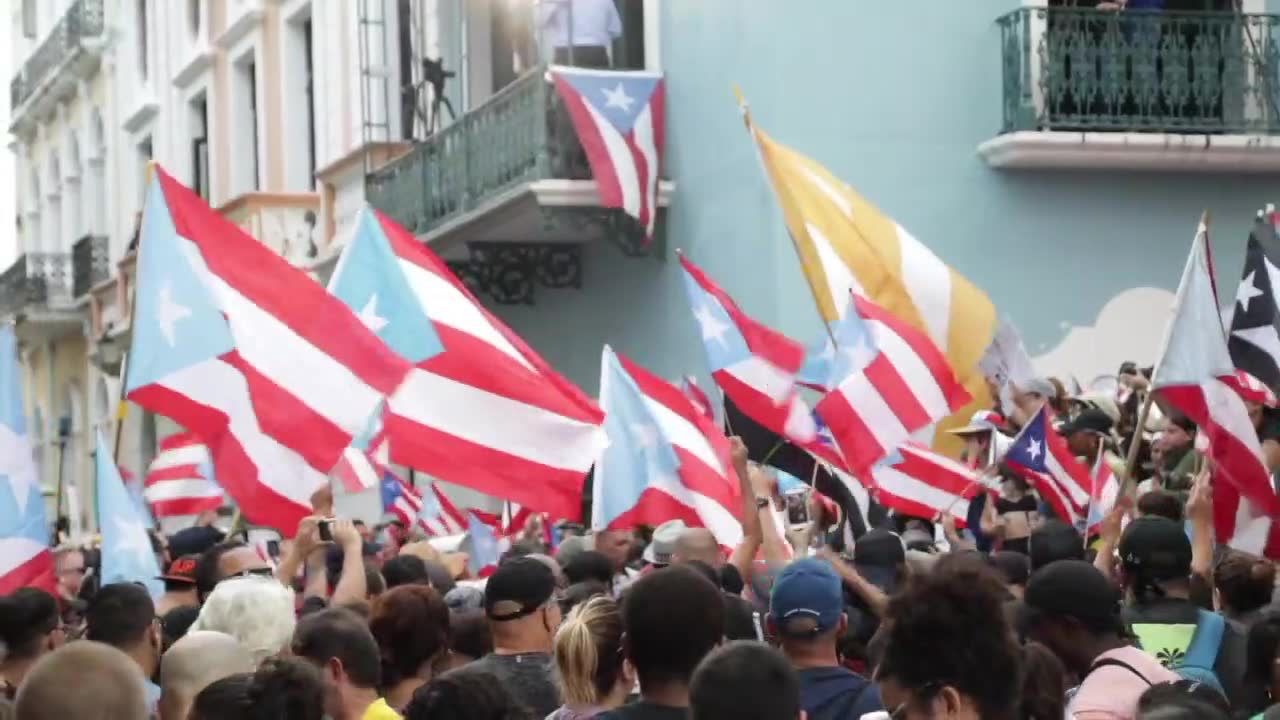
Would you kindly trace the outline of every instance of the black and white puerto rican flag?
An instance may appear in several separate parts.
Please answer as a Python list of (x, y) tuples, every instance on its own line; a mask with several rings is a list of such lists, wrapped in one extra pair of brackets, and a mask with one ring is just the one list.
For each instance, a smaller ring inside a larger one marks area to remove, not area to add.
[(1270, 206), (1267, 212), (1260, 214), (1249, 237), (1242, 279), (1236, 293), (1228, 344), (1231, 358), (1236, 368), (1250, 373), (1274, 390), (1280, 386), (1280, 309), (1276, 306), (1280, 289), (1280, 240), (1276, 225), (1280, 217)]

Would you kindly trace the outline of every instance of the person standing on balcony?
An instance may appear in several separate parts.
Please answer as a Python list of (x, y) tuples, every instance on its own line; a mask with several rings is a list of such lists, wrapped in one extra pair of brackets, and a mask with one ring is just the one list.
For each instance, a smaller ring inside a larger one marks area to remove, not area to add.
[(592, 68), (611, 68), (609, 50), (614, 40), (622, 35), (622, 24), (614, 0), (539, 0), (537, 8), (537, 30), (540, 43), (553, 49), (553, 61), (558, 64)]

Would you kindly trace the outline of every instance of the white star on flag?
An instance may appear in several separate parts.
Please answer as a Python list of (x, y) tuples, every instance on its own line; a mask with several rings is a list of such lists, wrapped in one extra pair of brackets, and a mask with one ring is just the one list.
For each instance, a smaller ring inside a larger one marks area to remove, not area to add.
[(707, 304), (702, 304), (695, 313), (695, 317), (700, 327), (703, 340), (713, 340), (721, 346), (727, 347), (725, 333), (729, 330), (729, 326), (718, 319)]
[(190, 309), (178, 303), (173, 299), (170, 285), (166, 282), (160, 289), (158, 294), (159, 306), (157, 310), (157, 323), (167, 343), (172, 349), (176, 344), (176, 323), (193, 315)]
[(388, 323), (388, 319), (377, 314), (377, 293), (371, 295), (359, 314), (359, 320), (374, 333), (380, 332)]
[(145, 531), (138, 523), (129, 521), (121, 516), (116, 516), (112, 520), (116, 528), (119, 540), (110, 548), (110, 552), (125, 552), (129, 555), (144, 558), (147, 554), (152, 552), (152, 547)]
[(620, 81), (613, 90), (604, 87), (603, 92), (606, 97), (606, 108), (618, 108), (628, 113), (632, 104), (634, 103), (635, 99), (627, 95), (623, 85)]
[(1038, 460), (1043, 453), (1043, 446), (1041, 441), (1033, 441), (1027, 451), (1029, 456), (1034, 460)]
[(1241, 312), (1247, 313), (1251, 300), (1264, 294), (1256, 285), (1255, 280), (1256, 271), (1251, 271), (1238, 286), (1236, 300), (1241, 305)]

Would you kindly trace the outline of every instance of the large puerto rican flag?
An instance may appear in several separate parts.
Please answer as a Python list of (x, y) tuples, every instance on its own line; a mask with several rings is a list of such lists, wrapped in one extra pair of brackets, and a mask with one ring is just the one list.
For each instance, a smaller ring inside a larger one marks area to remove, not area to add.
[(26, 428), (21, 371), (17, 358), (17, 343), (12, 327), (6, 324), (0, 327), (0, 597), (24, 586), (38, 587), (52, 593), (55, 588), (52, 558), (49, 547), (50, 529), (46, 522), (44, 501)]
[(906, 442), (896, 448), (892, 454), (875, 465), (871, 474), (875, 484), (876, 500), (886, 507), (904, 515), (932, 520), (938, 514), (948, 514), (955, 519), (957, 527), (965, 527), (968, 501), (983, 488), (976, 472), (964, 464), (937, 453), (920, 443)]
[(225, 501), (224, 493), (214, 480), (214, 470), (208, 447), (193, 433), (185, 432), (171, 435), (160, 441), (158, 454), (149, 466), (145, 479), (143, 495), (155, 517), (160, 518), (195, 515), (222, 507)]
[(552, 66), (550, 75), (571, 119), (580, 142), (586, 153), (603, 206), (620, 209), (636, 219), (644, 229), (647, 240), (652, 238), (657, 210), (657, 192), (665, 135), (665, 95), (664, 80), (660, 74), (638, 71), (615, 71)]
[(1084, 519), (1093, 483), (1089, 470), (1072, 455), (1066, 441), (1053, 427), (1047, 406), (1041, 408), (1023, 428), (1005, 455), (1005, 462), (1027, 479), (1061, 519), (1074, 526)]
[(733, 547), (743, 538), (738, 515), (738, 484), (733, 474), (727, 438), (677, 388), (613, 352), (607, 345), (602, 353), (601, 398), (610, 443), (594, 469), (592, 526), (596, 529), (624, 529), (643, 524), (656, 525), (672, 519), (683, 519), (689, 526), (708, 527), (722, 546)]
[(411, 365), (393, 352), (349, 308), (309, 277), (208, 207), (199, 197), (157, 167), (148, 189), (142, 222), (135, 315), (126, 382), (128, 398), (142, 407), (168, 417), (198, 435), (209, 448), (220, 484), (239, 506), (248, 521), (292, 534), (300, 520), (311, 512), (310, 497), (328, 482), (327, 475), (381, 402), (404, 382)]
[(483, 307), (437, 256), (400, 226), (372, 210), (364, 210), (331, 278), (329, 291), (359, 313), (360, 320), (403, 359), (416, 365), (388, 405), (383, 428), (391, 462), (410, 467), (443, 481), (462, 485), (558, 518), (579, 519), (584, 478), (605, 443), (603, 414), (594, 401), (558, 374), (519, 337)]
[(1153, 388), (1161, 398), (1196, 423), (1199, 434), (1207, 440), (1214, 470), (1214, 527), (1220, 541), (1234, 548), (1280, 560), (1280, 524), (1273, 519), (1280, 516), (1280, 503), (1270, 479), (1255, 430), (1237, 388), (1238, 384), (1219, 312), (1206, 227), (1201, 222), (1179, 286), (1163, 352), (1153, 374)]

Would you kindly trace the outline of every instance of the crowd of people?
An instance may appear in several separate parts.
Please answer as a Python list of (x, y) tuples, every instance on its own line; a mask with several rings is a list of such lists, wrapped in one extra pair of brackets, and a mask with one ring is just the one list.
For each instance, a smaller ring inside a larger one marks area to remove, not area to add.
[[(1133, 431), (1142, 375), (1127, 372), (1121, 393), (1066, 395), (1059, 384), (1039, 380), (1019, 393), (1009, 418), (985, 411), (960, 431), (970, 464), (1001, 479), (999, 492), (974, 498), (967, 528), (950, 519), (889, 516), (856, 538), (846, 531), (848, 518), (811, 492), (812, 519), (805, 527), (787, 523), (775, 471), (752, 462), (741, 440), (731, 440), (742, 505), (743, 543), (722, 549), (709, 531), (674, 521), (652, 528), (569, 535), (552, 547), (541, 530), (515, 540), (490, 575), (474, 578), (464, 553), (438, 551), (429, 541), (335, 517), (326, 492), (275, 558), (204, 520), (171, 536), (153, 538), (166, 570), (159, 598), (137, 583), (97, 584), (95, 551), (66, 547), (56, 551), (57, 593), (26, 587), (0, 599), (0, 717), (195, 720), (498, 720), (792, 719), (1141, 720), (1280, 718), (1280, 621), (1274, 563), (1214, 544), (1211, 470), (1194, 449), (1195, 425), (1159, 413), (1137, 437), (1143, 445), (1127, 495), (1091, 534), (1056, 519), (1024, 479), (997, 461), (1012, 429), (1046, 403), (1058, 406), (1058, 429), (1081, 460), (1110, 462), (1123, 474), (1124, 428)], [(1261, 440), (1274, 446), (1269, 408), (1252, 404)]]

